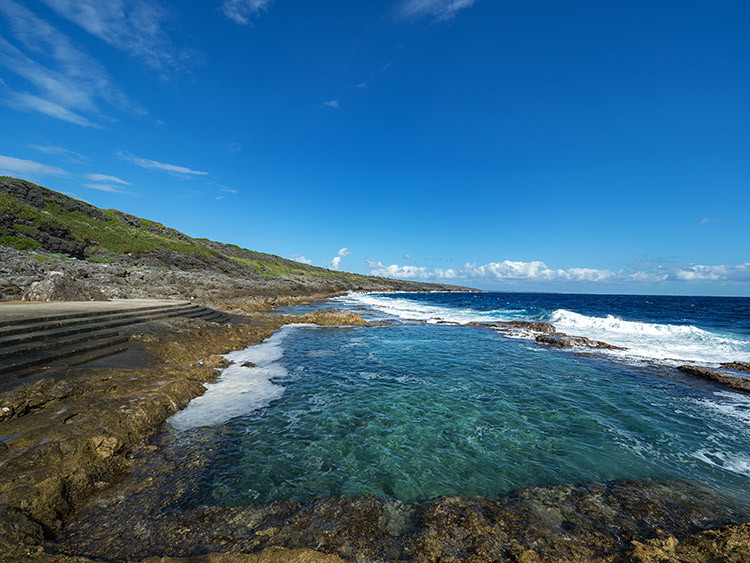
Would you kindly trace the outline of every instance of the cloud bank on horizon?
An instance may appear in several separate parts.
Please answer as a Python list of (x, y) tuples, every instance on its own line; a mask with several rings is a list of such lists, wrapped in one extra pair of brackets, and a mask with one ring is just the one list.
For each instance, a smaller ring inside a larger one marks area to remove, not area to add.
[(585, 282), (594, 284), (603, 282), (620, 283), (650, 284), (671, 281), (681, 281), (686, 282), (701, 281), (750, 283), (750, 263), (731, 265), (678, 265), (667, 268), (659, 264), (648, 270), (623, 269), (615, 271), (577, 267), (565, 269), (551, 269), (544, 262), (538, 261), (527, 262), (506, 260), (479, 265), (467, 262), (462, 268), (431, 268), (419, 266), (391, 264), (387, 265), (367, 259), (370, 275), (401, 279), (411, 279), (452, 282), (482, 281), (491, 283), (504, 282)]

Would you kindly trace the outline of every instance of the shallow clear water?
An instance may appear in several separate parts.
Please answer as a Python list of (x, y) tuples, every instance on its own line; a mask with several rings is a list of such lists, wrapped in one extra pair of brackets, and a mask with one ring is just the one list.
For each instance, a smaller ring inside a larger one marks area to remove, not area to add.
[[(213, 434), (214, 454), (199, 501), (226, 505), (371, 493), (406, 500), (427, 499), (446, 494), (496, 496), (525, 485), (648, 477), (690, 480), (745, 501), (750, 501), (750, 397), (682, 375), (672, 368), (614, 362), (539, 347), (528, 341), (510, 339), (485, 328), (404, 322), (381, 328), (290, 328), (255, 353), (256, 367), (235, 367), (228, 387), (219, 384), (180, 414), (175, 424), (187, 441)], [(252, 389), (266, 389), (259, 402)]]

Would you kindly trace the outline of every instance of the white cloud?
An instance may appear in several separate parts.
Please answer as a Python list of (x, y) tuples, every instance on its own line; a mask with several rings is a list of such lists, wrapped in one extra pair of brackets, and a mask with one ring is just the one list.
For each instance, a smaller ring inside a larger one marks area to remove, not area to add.
[(364, 89), (367, 88), (367, 83), (363, 81), (357, 84), (356, 87), (360, 89)]
[(702, 225), (711, 223), (715, 223), (722, 222), (722, 218), (716, 218), (704, 217), (704, 218), (700, 220), (699, 224)]
[(66, 161), (82, 164), (87, 164), (91, 161), (89, 158), (81, 154), (65, 148), (49, 145), (42, 145), (30, 144), (29, 147), (45, 154), (58, 155), (65, 157)]
[(108, 182), (128, 186), (132, 184), (119, 178), (114, 176), (101, 174), (86, 174), (86, 178), (95, 182)]
[(11, 107), (23, 111), (34, 111), (64, 121), (81, 126), (88, 127), (100, 128), (101, 126), (93, 122), (85, 117), (66, 108), (56, 103), (31, 94), (14, 92), (11, 96), (7, 103)]
[(238, 192), (238, 190), (232, 188), (226, 187), (222, 187), (220, 191), (225, 192), (233, 194), (237, 194)]
[(187, 167), (165, 163), (149, 159), (142, 158), (120, 151), (116, 154), (121, 158), (137, 165), (143, 168), (161, 170), (173, 174), (183, 176), (204, 176), (209, 173), (206, 172), (194, 170)]
[(657, 283), (666, 281), (669, 277), (669, 274), (665, 272), (646, 272), (638, 271), (629, 274), (625, 277), (625, 281), (629, 281), (643, 283)]
[(402, 19), (415, 19), (423, 17), (431, 17), (438, 21), (442, 21), (451, 19), (461, 10), (472, 6), (475, 0), (402, 0), (395, 8), (396, 16)]
[(100, 184), (90, 183), (88, 184), (84, 184), (85, 187), (96, 190), (105, 192), (114, 193), (128, 193), (124, 189), (114, 186), (107, 184)]
[(28, 175), (32, 177), (51, 175), (54, 176), (64, 176), (68, 174), (65, 170), (56, 167), (50, 166), (33, 161), (7, 156), (0, 155), (0, 175), (19, 175), (23, 176)]
[(252, 25), (251, 19), (259, 16), (261, 12), (267, 11), (273, 0), (224, 0), (221, 9), (226, 17), (241, 25)]
[(80, 126), (95, 127), (100, 126), (90, 118), (103, 119), (99, 104), (103, 101), (118, 109), (142, 115), (147, 112), (140, 106), (132, 102), (112, 84), (104, 67), (91, 57), (76, 48), (67, 36), (37, 16), (27, 8), (10, 0), (3, 0), (0, 4), (0, 11), (8, 20), (15, 43), (11, 43), (10, 34), (0, 38), (0, 65), (7, 68), (28, 82), (28, 87), (37, 91), (17, 91), (9, 88), (4, 100), (5, 105), (23, 111), (33, 111)]
[(340, 249), (335, 257), (331, 260), (330, 264), (333, 269), (338, 270), (340, 266), (341, 260), (352, 253), (345, 247)]
[(413, 257), (409, 254), (405, 254), (404, 253), (403, 258), (408, 260), (412, 258)]
[(158, 1), (134, 0), (41, 0), (64, 18), (72, 22), (113, 47), (142, 60), (151, 68), (172, 72), (188, 60), (187, 55), (177, 51), (165, 31), (163, 25), (168, 17), (168, 12)]
[(693, 265), (680, 267), (675, 273), (675, 278), (686, 281), (734, 281), (745, 282), (750, 281), (750, 263), (735, 265)]
[(533, 280), (556, 281), (562, 280), (567, 281), (601, 281), (612, 279), (616, 274), (610, 271), (587, 268), (551, 269), (543, 262), (539, 261), (526, 262), (505, 260), (501, 262), (493, 262), (480, 266), (470, 263), (465, 264), (463, 271), (467, 277), (476, 278), (485, 278), (501, 280)]
[(289, 255), (291, 259), (304, 264), (312, 265), (312, 260), (298, 253), (296, 254)]
[(429, 268), (418, 266), (392, 264), (387, 266), (368, 259), (367, 263), (372, 275), (395, 278), (434, 280), (483, 280), (490, 283), (494, 282), (579, 283), (651, 284), (689, 282), (750, 283), (750, 262), (736, 265), (680, 265), (667, 268), (661, 265), (655, 265), (644, 271), (622, 270), (613, 271), (604, 269), (584, 268), (551, 269), (542, 261), (512, 261), (492, 262), (482, 265), (467, 263), (460, 269)]
[(335, 108), (336, 109), (340, 109), (339, 100), (335, 99), (337, 100), (331, 100), (323, 102), (323, 105), (327, 107)]

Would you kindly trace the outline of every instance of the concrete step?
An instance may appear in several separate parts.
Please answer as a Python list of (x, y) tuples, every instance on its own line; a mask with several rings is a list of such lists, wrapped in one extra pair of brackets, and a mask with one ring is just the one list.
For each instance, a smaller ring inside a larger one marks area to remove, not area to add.
[(29, 316), (20, 318), (4, 319), (0, 316), (0, 327), (12, 326), (19, 326), (41, 322), (53, 323), (59, 321), (78, 319), (86, 317), (105, 316), (121, 313), (135, 313), (150, 310), (156, 308), (178, 307), (192, 305), (188, 302), (177, 303), (164, 305), (145, 305), (140, 307), (113, 309), (104, 309), (100, 311), (91, 311), (70, 313), (37, 315), (34, 314), (34, 305), (28, 305)]
[(4, 374), (3, 369), (3, 364), (0, 362), (0, 389), (9, 385), (12, 387), (12, 382), (17, 379), (29, 377), (39, 373), (46, 368), (66, 368), (95, 361), (128, 351), (130, 348), (130, 344), (125, 342), (81, 352), (62, 358), (57, 358), (47, 361), (42, 364), (34, 363), (24, 366), (14, 367)]
[(11, 346), (3, 346), (0, 350), (0, 360), (13, 357), (17, 357), (27, 355), (34, 355), (42, 351), (53, 351), (62, 348), (66, 348), (76, 344), (90, 342), (122, 336), (117, 330), (104, 330), (98, 332), (73, 335), (65, 337), (19, 344)]
[(0, 329), (0, 374), (14, 373), (18, 377), (32, 373), (47, 365), (58, 363), (66, 359), (65, 365), (79, 364), (127, 350), (128, 337), (121, 334), (118, 329), (129, 326), (178, 317), (193, 318), (214, 322), (226, 322), (232, 317), (225, 313), (190, 303), (174, 304), (83, 314), (59, 315), (22, 319), (17, 323), (6, 323)]
[(117, 335), (112, 337), (75, 343), (56, 349), (40, 351), (34, 354), (0, 359), (0, 374), (18, 373), (23, 374), (30, 368), (53, 364), (57, 361), (74, 356), (99, 351), (104, 355), (109, 355), (126, 349), (125, 345), (129, 339), (125, 336)]
[(33, 326), (33, 330), (26, 332), (16, 332), (10, 335), (6, 335), (0, 332), (0, 350), (5, 346), (65, 337), (69, 335), (86, 333), (132, 325), (175, 316), (190, 316), (206, 309), (198, 306), (191, 306), (184, 308), (172, 308), (153, 312), (149, 311), (141, 314), (110, 319), (105, 319), (97, 316), (87, 323), (79, 321), (71, 325), (62, 325), (51, 328), (42, 324)]
[(0, 340), (12, 335), (28, 333), (55, 328), (62, 328), (88, 325), (94, 323), (98, 323), (142, 316), (159, 314), (164, 312), (198, 310), (201, 306), (189, 304), (173, 305), (114, 311), (106, 313), (89, 314), (70, 318), (47, 320), (43, 318), (25, 319), (16, 323), (10, 322), (0, 327)]

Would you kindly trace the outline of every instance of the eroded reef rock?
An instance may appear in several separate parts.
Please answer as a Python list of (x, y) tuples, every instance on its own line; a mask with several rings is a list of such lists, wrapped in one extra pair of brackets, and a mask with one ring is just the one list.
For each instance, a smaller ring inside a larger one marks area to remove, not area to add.
[[(750, 379), (729, 374), (727, 372), (705, 367), (693, 365), (682, 365), (677, 368), (682, 372), (692, 376), (716, 382), (727, 386), (737, 391), (750, 393)], [(732, 365), (730, 364), (721, 364), (724, 365)]]

